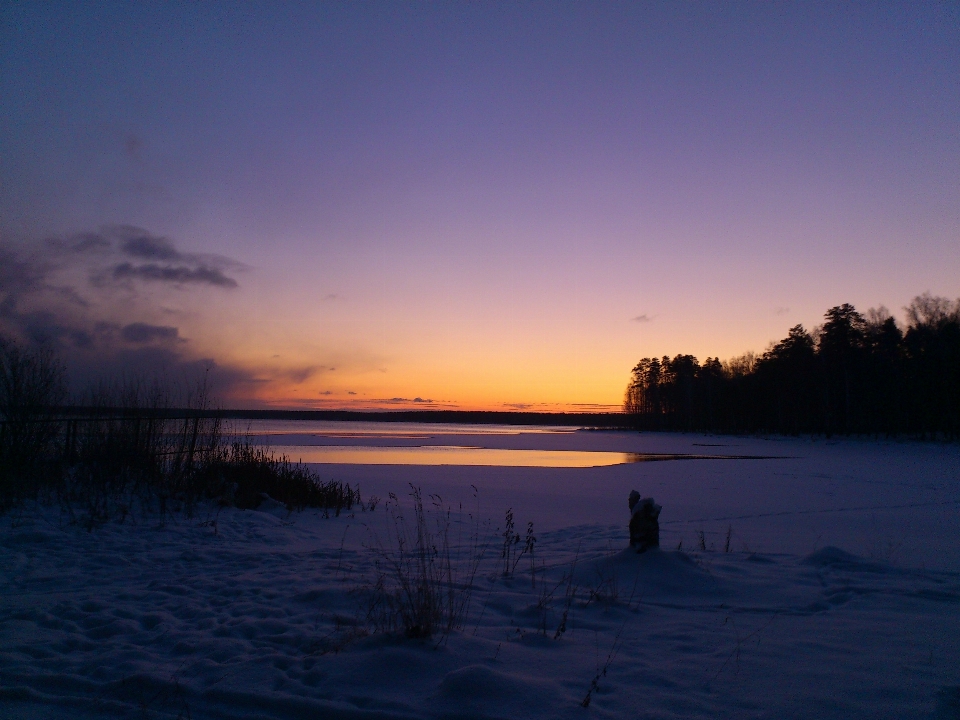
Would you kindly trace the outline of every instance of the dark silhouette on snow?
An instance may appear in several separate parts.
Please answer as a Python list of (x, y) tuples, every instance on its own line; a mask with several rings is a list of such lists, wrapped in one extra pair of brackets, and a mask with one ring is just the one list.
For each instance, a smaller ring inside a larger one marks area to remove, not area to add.
[(652, 498), (641, 498), (640, 494), (635, 490), (630, 493), (628, 500), (628, 505), (631, 512), (631, 519), (629, 524), (630, 544), (639, 554), (649, 549), (659, 547), (659, 527), (658, 518), (662, 507), (656, 504)]

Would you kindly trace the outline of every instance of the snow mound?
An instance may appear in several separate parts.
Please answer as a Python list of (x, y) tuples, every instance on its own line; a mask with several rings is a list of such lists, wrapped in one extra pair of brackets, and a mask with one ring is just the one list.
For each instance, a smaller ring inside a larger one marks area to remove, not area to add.
[(832, 546), (827, 546), (803, 558), (801, 564), (810, 566), (856, 572), (886, 573), (891, 571), (892, 567), (869, 561)]
[(441, 699), (441, 705), (453, 711), (451, 716), (484, 718), (515, 717), (517, 712), (528, 714), (551, 704), (562, 691), (558, 685), (544, 679), (515, 673), (508, 674), (480, 664), (472, 664), (449, 672), (442, 678), (437, 696)]
[(530, 687), (528, 678), (522, 681), (515, 676), (510, 676), (480, 664), (472, 664), (452, 671), (446, 674), (440, 683), (439, 694), (456, 700), (479, 699), (494, 701), (508, 697), (519, 697), (525, 695)]
[(628, 548), (614, 554), (586, 559), (577, 570), (576, 581), (582, 587), (588, 588), (604, 584), (615, 585), (620, 593), (633, 594), (636, 599), (693, 598), (717, 598), (727, 593), (723, 582), (685, 552), (652, 549), (642, 553)]

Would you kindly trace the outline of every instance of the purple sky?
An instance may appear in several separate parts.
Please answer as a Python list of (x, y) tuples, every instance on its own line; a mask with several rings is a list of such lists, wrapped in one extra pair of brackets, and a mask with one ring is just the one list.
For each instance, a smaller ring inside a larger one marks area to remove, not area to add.
[(213, 359), (232, 404), (337, 407), (582, 408), (619, 405), (631, 366), (642, 356), (685, 353), (726, 357), (764, 348), (798, 322), (813, 327), (833, 304), (886, 305), (896, 314), (917, 293), (960, 296), (960, 6), (954, 3), (597, 4), (203, 3), (3, 3), (0, 20), (0, 330), (57, 344), (78, 383), (99, 370), (197, 367)]

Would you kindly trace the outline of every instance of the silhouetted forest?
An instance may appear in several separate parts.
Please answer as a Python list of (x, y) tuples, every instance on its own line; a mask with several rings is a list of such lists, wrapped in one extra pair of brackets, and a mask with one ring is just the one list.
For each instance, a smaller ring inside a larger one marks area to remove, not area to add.
[(624, 410), (641, 429), (729, 432), (758, 432), (845, 434), (905, 434), (956, 439), (960, 436), (960, 302), (924, 294), (914, 299), (906, 309), (907, 325), (904, 330), (883, 306), (861, 315), (850, 303), (828, 309), (824, 324), (809, 332), (800, 324), (760, 356), (750, 353), (724, 362), (709, 357), (701, 364), (694, 355), (643, 359), (634, 367), (625, 395)]

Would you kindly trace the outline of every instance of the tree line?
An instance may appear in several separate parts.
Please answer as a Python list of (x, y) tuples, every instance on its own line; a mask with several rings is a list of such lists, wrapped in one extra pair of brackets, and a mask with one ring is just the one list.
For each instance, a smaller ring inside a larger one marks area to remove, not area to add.
[(793, 434), (904, 434), (955, 439), (960, 438), (960, 302), (923, 294), (906, 307), (907, 326), (903, 329), (884, 307), (861, 314), (850, 303), (827, 309), (824, 324), (809, 332), (800, 324), (790, 329), (787, 336), (758, 357), (751, 353), (726, 361), (708, 357), (702, 364), (692, 355), (642, 359), (633, 369), (624, 399), (624, 411), (638, 429), (722, 432), (773, 432)]

